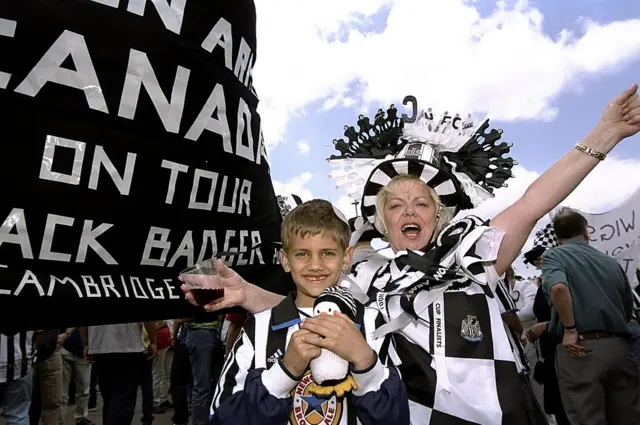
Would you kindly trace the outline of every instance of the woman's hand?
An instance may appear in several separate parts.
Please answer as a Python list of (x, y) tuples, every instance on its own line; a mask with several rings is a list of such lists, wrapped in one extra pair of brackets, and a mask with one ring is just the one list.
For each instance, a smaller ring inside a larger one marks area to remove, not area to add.
[(369, 368), (376, 360), (376, 355), (354, 323), (346, 316), (336, 312), (334, 316), (324, 314), (306, 319), (302, 324), (301, 328), (312, 332), (312, 334), (304, 336), (304, 342), (315, 346), (329, 350), (352, 364), (356, 370), (364, 370)]
[(214, 263), (216, 271), (216, 274), (212, 276), (206, 275), (183, 275), (179, 276), (179, 280), (184, 283), (180, 288), (185, 294), (188, 301), (192, 304), (198, 306), (190, 292), (195, 287), (200, 287), (216, 289), (224, 289), (224, 296), (215, 300), (211, 303), (204, 306), (205, 310), (210, 312), (233, 307), (238, 306), (245, 302), (247, 297), (247, 282), (238, 274), (233, 270), (225, 265), (221, 259), (216, 259)]
[(548, 322), (542, 322), (534, 325), (528, 330), (527, 331), (527, 338), (530, 342), (534, 342), (542, 336), (546, 331)]
[[(594, 131), (599, 134), (606, 136), (608, 135), (613, 136), (616, 143), (624, 139), (632, 136), (640, 131), (640, 99), (637, 93), (638, 85), (635, 84), (613, 99), (606, 107)], [(599, 149), (596, 145), (595, 149)]]

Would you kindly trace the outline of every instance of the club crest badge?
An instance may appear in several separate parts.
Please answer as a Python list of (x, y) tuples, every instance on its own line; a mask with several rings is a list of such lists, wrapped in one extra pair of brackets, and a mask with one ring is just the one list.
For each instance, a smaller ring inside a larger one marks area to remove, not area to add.
[(467, 341), (476, 343), (482, 341), (483, 335), (480, 324), (476, 317), (472, 315), (467, 315), (465, 319), (463, 319), (461, 329), (461, 336)]
[(295, 425), (338, 425), (341, 419), (343, 406), (342, 400), (338, 398), (335, 394), (328, 398), (318, 397), (310, 393), (310, 387), (314, 382), (310, 372), (308, 370), (292, 392), (293, 404), (293, 409), (290, 419), (290, 424)]

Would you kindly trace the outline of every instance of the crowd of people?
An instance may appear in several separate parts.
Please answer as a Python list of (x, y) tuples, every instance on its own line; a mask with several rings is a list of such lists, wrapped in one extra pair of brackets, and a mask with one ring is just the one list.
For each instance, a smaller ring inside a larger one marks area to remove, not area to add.
[[(329, 158), (351, 168), (342, 186), (360, 203), (360, 218), (350, 221), (328, 201), (315, 199), (300, 204), (283, 217), (278, 239), (261, 242), (278, 244), (277, 282), (294, 283), (289, 294), (268, 292), (263, 282), (249, 282), (220, 259), (215, 260), (215, 274), (180, 274), (186, 299), (201, 309), (199, 317), (115, 324), (106, 312), (97, 326), (26, 330), (0, 336), (0, 408), (8, 425), (65, 425), (70, 404), (75, 425), (92, 425), (89, 413), (102, 403), (102, 425), (132, 425), (139, 398), (142, 405), (142, 425), (151, 425), (157, 416), (171, 414), (174, 425), (372, 425), (376, 424), (415, 425), (637, 425), (640, 417), (640, 370), (638, 363), (640, 304), (620, 263), (590, 245), (587, 219), (569, 208), (556, 215), (546, 235), (547, 242), (526, 253), (524, 259), (542, 272), (538, 283), (518, 278), (513, 266), (535, 226), (566, 199), (601, 161), (622, 141), (640, 132), (640, 100), (636, 83), (610, 101), (592, 131), (532, 183), (518, 200), (488, 220), (468, 214), (513, 177), (509, 143), (499, 142), (503, 131), (447, 113), (435, 118), (432, 110), (416, 111), (411, 119), (394, 108), (379, 110), (373, 120), (360, 115), (357, 125), (343, 127), (349, 142), (333, 140), (342, 155)], [(205, 45), (225, 47), (225, 65), (214, 71), (227, 79), (231, 74), (231, 27), (255, 39), (255, 13), (252, 0), (221, 6), (230, 21), (220, 18)], [(226, 119), (222, 86), (217, 85), (196, 125), (225, 137), (224, 153), (213, 143), (199, 143), (206, 162), (217, 159), (208, 175), (217, 177), (232, 150)], [(250, 218), (238, 222), (278, 235), (280, 219), (262, 221), (271, 212), (277, 215), (275, 193), (253, 187)], [(257, 183), (270, 186), (268, 169), (251, 149), (233, 159), (263, 167), (246, 173)], [(229, 215), (208, 215), (193, 227), (234, 228)], [(243, 62), (233, 73), (248, 71), (241, 90), (254, 94), (248, 85), (251, 70), (245, 37), (240, 37)], [(221, 297), (199, 306), (192, 290), (219, 289)], [(241, 97), (237, 129), (255, 112)], [(172, 7), (162, 8), (162, 14), (183, 15)], [(152, 132), (135, 131), (137, 143)], [(240, 131), (236, 148), (246, 148)], [(221, 332), (224, 321), (230, 322), (224, 339)], [(225, 315), (231, 307), (245, 313)], [(92, 205), (102, 210), (102, 198)], [(32, 105), (25, 115), (41, 109)], [(143, 186), (153, 183), (149, 173)]]
[[(21, 356), (26, 354), (22, 368), (23, 377), (4, 375), (2, 408), (8, 424), (53, 425), (92, 425), (88, 414), (98, 409), (98, 397), (103, 397), (103, 424), (131, 424), (138, 396), (142, 403), (142, 424), (152, 424), (156, 415), (171, 414), (174, 425), (209, 424), (210, 403), (225, 406), (225, 377), (218, 382), (223, 363), (237, 340), (236, 357), (243, 354), (241, 330), (247, 318), (246, 313), (230, 313), (223, 318), (228, 322), (222, 335), (222, 321), (207, 322), (182, 319), (155, 322), (39, 331), (12, 338), (3, 335), (3, 344), (12, 344), (13, 351)], [(528, 377), (551, 425), (630, 423), (628, 418), (615, 416), (630, 411), (629, 406), (638, 405), (638, 371), (640, 360), (637, 310), (631, 311), (632, 295), (628, 280), (616, 262), (588, 245), (586, 223), (580, 214), (567, 210), (544, 233), (561, 235), (551, 245), (537, 244), (525, 256), (525, 261), (541, 271), (540, 277), (522, 278), (511, 266), (503, 279), (518, 319), (514, 324), (503, 311), (505, 325), (516, 334), (524, 355), (524, 373)], [(561, 295), (552, 292), (556, 282), (568, 282), (577, 303), (572, 302), (574, 318), (565, 320), (574, 322), (580, 343), (557, 335), (558, 319), (564, 323), (554, 306), (562, 303)], [(353, 255), (350, 268), (355, 270), (360, 262), (382, 259), (369, 243), (378, 234), (369, 230), (352, 239)], [(230, 418), (241, 419), (239, 407), (231, 405)], [(73, 409), (73, 422), (66, 422), (68, 408)], [(307, 205), (297, 212), (303, 214), (315, 205)], [(356, 220), (350, 220), (351, 230), (355, 233)], [(32, 366), (28, 365), (29, 353), (34, 354)], [(318, 217), (318, 205), (311, 215)], [(298, 290), (303, 294), (308, 291), (299, 286)], [(214, 394), (218, 386), (219, 394), (215, 401)], [(233, 379), (239, 373), (231, 372)]]
[[(92, 425), (88, 412), (98, 411), (98, 400), (103, 399), (102, 424), (130, 424), (134, 416), (137, 399), (142, 401), (142, 425), (152, 425), (155, 416), (170, 414), (175, 425), (186, 425), (191, 417), (194, 425), (208, 424), (214, 385), (220, 372), (224, 356), (224, 345), (220, 338), (221, 320), (185, 319), (163, 321), (21, 332), (15, 335), (2, 335), (3, 356), (0, 360), (2, 374), (0, 381), (0, 398), (3, 415), (9, 425), (63, 425), (67, 424)], [(73, 409), (73, 419), (68, 419), (68, 409)], [(21, 366), (9, 368), (11, 364)]]

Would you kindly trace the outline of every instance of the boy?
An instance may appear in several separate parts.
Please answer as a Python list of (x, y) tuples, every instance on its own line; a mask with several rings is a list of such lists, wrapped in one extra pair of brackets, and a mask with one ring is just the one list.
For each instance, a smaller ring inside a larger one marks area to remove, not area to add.
[[(409, 410), (406, 390), (396, 370), (383, 365), (370, 347), (357, 326), (343, 315), (311, 317), (315, 299), (327, 288), (337, 285), (344, 270), (348, 270), (352, 252), (349, 245), (350, 230), (346, 220), (340, 217), (329, 202), (322, 200), (312, 200), (298, 206), (285, 217), (282, 226), (282, 250), (279, 256), (284, 270), (291, 273), (297, 289), (274, 308), (248, 318), (224, 366), (223, 375), (218, 383), (212, 406), (212, 424), (239, 425), (294, 425), (311, 424), (338, 425), (409, 424)], [(310, 393), (313, 382), (309, 370), (309, 361), (321, 355), (321, 345), (350, 363), (350, 373), (358, 388), (340, 398), (335, 393), (328, 398), (321, 398)], [(363, 324), (364, 308), (359, 304), (356, 322)], [(367, 323), (372, 323), (375, 316), (367, 313)], [(374, 329), (368, 329), (363, 334), (371, 334)], [(308, 325), (301, 324), (307, 318)]]

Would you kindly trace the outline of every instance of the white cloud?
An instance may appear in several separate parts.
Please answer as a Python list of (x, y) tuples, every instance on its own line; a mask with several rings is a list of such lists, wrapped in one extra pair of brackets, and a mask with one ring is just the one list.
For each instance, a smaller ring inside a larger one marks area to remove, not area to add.
[[(359, 109), (368, 104), (376, 108), (388, 102), (398, 102), (407, 94), (414, 94), (425, 107), (483, 113), (500, 120), (534, 119), (551, 120), (558, 114), (552, 100), (566, 89), (577, 86), (582, 76), (617, 70), (640, 55), (640, 18), (601, 25), (585, 19), (580, 35), (566, 29), (552, 39), (543, 32), (544, 16), (524, 0), (508, 10), (501, 1), (491, 16), (482, 17), (472, 1), (464, 0), (431, 1), (414, 0), (257, 0), (259, 57), (254, 72), (255, 84), (261, 99), (260, 106), (266, 143), (271, 149), (283, 141), (289, 120), (304, 112), (304, 107), (321, 100), (321, 111), (342, 105)], [(381, 33), (364, 29), (372, 16), (386, 10), (390, 11)], [(621, 90), (628, 84), (621, 81)]]
[[(590, 213), (602, 213), (610, 210), (621, 204), (640, 188), (640, 161), (632, 159), (619, 159), (614, 156), (610, 156), (595, 169), (562, 204)], [(513, 170), (515, 177), (508, 181), (508, 187), (496, 190), (494, 198), (487, 201), (474, 210), (468, 212), (487, 219), (491, 218), (520, 198), (532, 182), (539, 177), (539, 173), (528, 170), (521, 166), (516, 166)]]
[(299, 154), (304, 155), (308, 154), (310, 150), (310, 146), (308, 142), (306, 140), (302, 140), (297, 143), (297, 147)]
[(295, 204), (291, 196), (293, 194), (299, 196), (303, 202), (310, 200), (314, 198), (311, 191), (305, 186), (313, 179), (313, 174), (304, 171), (303, 173), (285, 182), (274, 180), (273, 182), (274, 190), (276, 194), (288, 197), (291, 205), (294, 206)]
[[(619, 159), (614, 156), (609, 156), (606, 160), (599, 165), (562, 204), (578, 209), (587, 213), (601, 213), (609, 211), (621, 204), (640, 188), (640, 160)], [(485, 219), (490, 219), (520, 198), (532, 182), (539, 177), (539, 173), (527, 170), (520, 166), (515, 166), (514, 171), (515, 178), (508, 181), (508, 187), (497, 190), (494, 198), (487, 201), (477, 208), (460, 214), (473, 214)], [(539, 274), (533, 267), (524, 265), (520, 257), (515, 264), (516, 269), (523, 275), (535, 275)], [(537, 225), (523, 249), (524, 253), (533, 247), (533, 238), (535, 231), (543, 227), (549, 222), (549, 218), (545, 217)]]
[[(285, 182), (274, 180), (273, 182), (275, 194), (287, 197), (291, 207), (295, 207), (295, 202), (291, 195), (294, 194), (299, 196), (303, 202), (316, 198), (306, 186), (312, 180), (313, 176), (311, 173), (305, 172)], [(345, 195), (341, 195), (336, 191), (331, 192), (336, 196), (330, 196), (328, 200), (344, 214), (348, 219), (356, 216), (355, 208), (352, 199)], [(321, 196), (319, 198), (325, 198)]]

